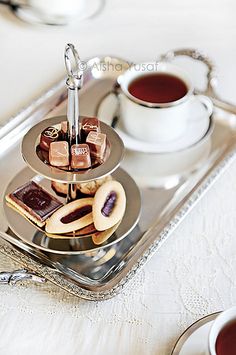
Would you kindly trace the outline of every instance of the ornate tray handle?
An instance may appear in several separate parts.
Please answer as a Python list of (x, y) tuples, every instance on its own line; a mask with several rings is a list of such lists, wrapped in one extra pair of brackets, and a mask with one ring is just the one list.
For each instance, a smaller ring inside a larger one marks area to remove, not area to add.
[(0, 285), (2, 284), (6, 284), (15, 285), (17, 282), (21, 281), (25, 281), (25, 280), (29, 281), (29, 280), (34, 282), (41, 283), (45, 283), (46, 281), (46, 279), (42, 277), (39, 276), (33, 272), (31, 272), (25, 269), (21, 269), (10, 272), (0, 272)]
[(174, 58), (178, 56), (187, 56), (195, 60), (197, 60), (203, 62), (208, 68), (207, 76), (208, 82), (207, 92), (210, 88), (211, 92), (214, 86), (215, 87), (217, 83), (217, 81), (216, 70), (215, 65), (211, 59), (202, 53), (197, 50), (193, 49), (177, 49), (179, 50), (175, 50), (169, 51), (165, 54), (161, 56), (161, 60), (167, 61), (171, 61)]
[(215, 106), (219, 108), (227, 111), (231, 113), (236, 114), (236, 105), (230, 103), (223, 100), (216, 94), (215, 89), (217, 86), (217, 80), (216, 69), (215, 65), (211, 59), (207, 56), (195, 49), (179, 49), (175, 50), (172, 50), (160, 56), (161, 61), (169, 61), (173, 60), (176, 56), (187, 56), (195, 60), (202, 62), (206, 65), (208, 69), (207, 76), (207, 86), (204, 92), (195, 91), (198, 94), (203, 94), (207, 96), (211, 99)]

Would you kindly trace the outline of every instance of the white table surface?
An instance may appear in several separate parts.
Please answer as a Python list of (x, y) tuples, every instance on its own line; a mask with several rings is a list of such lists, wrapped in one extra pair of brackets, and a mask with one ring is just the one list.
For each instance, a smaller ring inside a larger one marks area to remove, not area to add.
[[(122, 355), (168, 355), (176, 339), (186, 327), (201, 316), (236, 304), (235, 272), (236, 268), (236, 185), (235, 181), (236, 167), (235, 162), (205, 196), (161, 249), (132, 281), (124, 292), (113, 299), (100, 303), (81, 300), (62, 291), (49, 283), (41, 285), (0, 286), (0, 355), (65, 355), (109, 354)], [(4, 7), (0, 7), (0, 37), (1, 43), (0, 66), (0, 119), (4, 120), (19, 110), (64, 75), (63, 49), (66, 42), (73, 42), (79, 49), (80, 55), (84, 58), (102, 54), (113, 54), (135, 61), (155, 60), (159, 54), (172, 48), (185, 47), (199, 48), (210, 55), (217, 62), (220, 81), (219, 93), (229, 100), (236, 102), (235, 80), (236, 76), (236, 4), (234, 0), (182, 0), (178, 1), (136, 0), (109, 0), (103, 12), (97, 17), (67, 28), (45, 27), (27, 25), (14, 18)], [(18, 267), (7, 258), (0, 254), (0, 270), (8, 270)], [(8, 173), (1, 167), (1, 177)]]

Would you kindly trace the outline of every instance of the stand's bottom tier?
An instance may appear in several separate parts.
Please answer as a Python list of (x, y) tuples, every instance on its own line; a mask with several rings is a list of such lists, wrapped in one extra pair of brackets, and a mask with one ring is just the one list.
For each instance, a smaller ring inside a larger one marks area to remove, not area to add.
[[(94, 244), (91, 235), (86, 236), (57, 239), (51, 238), (49, 237), (41, 230), (24, 218), (5, 203), (4, 208), (7, 220), (12, 232), (27, 244), (41, 250), (52, 253), (68, 255), (78, 254), (82, 254), (86, 252), (91, 252), (106, 248), (116, 243), (129, 234), (136, 225), (140, 216), (141, 204), (140, 192), (134, 180), (122, 169), (117, 169), (112, 175), (114, 179), (118, 181), (123, 185), (126, 195), (126, 212), (117, 230), (110, 236), (108, 240), (101, 245)], [(6, 195), (11, 192), (28, 181), (33, 180), (43, 187), (53, 195), (56, 195), (51, 186), (51, 181), (33, 173), (29, 168), (26, 168), (13, 178), (6, 191)], [(65, 198), (56, 196), (64, 203), (66, 203)]]

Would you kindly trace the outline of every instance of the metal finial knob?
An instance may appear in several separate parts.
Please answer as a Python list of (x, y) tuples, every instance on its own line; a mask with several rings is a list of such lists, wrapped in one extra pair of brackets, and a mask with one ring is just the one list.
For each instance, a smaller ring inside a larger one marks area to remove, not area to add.
[(65, 48), (65, 55), (64, 53), (65, 60), (65, 64), (68, 77), (67, 81), (67, 85), (73, 90), (76, 86), (79, 90), (82, 87), (83, 83), (83, 72), (81, 69), (82, 67), (80, 58), (77, 51), (74, 46), (73, 44), (67, 44)]

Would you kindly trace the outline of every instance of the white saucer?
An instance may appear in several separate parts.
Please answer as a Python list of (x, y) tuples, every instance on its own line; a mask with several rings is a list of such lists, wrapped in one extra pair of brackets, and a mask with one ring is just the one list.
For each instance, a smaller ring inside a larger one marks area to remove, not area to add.
[[(183, 150), (190, 147), (198, 142), (205, 136), (208, 131), (210, 124), (210, 120), (208, 112), (205, 106), (196, 98), (192, 103), (192, 113), (189, 119), (188, 125), (185, 132), (178, 139), (166, 142), (152, 143), (139, 140), (126, 133), (122, 125), (122, 118), (120, 118), (115, 128), (115, 129), (120, 136), (123, 141), (126, 148), (132, 151), (140, 152), (145, 153), (168, 153)], [(109, 99), (109, 96), (105, 99), (99, 109), (99, 116), (101, 120), (109, 124), (111, 124), (112, 119), (111, 114), (114, 110), (114, 99), (111, 94)]]
[(206, 355), (208, 346), (208, 336), (211, 326), (213, 322), (220, 312), (216, 312), (205, 317), (192, 324), (180, 337), (174, 347), (172, 351), (171, 355)]

